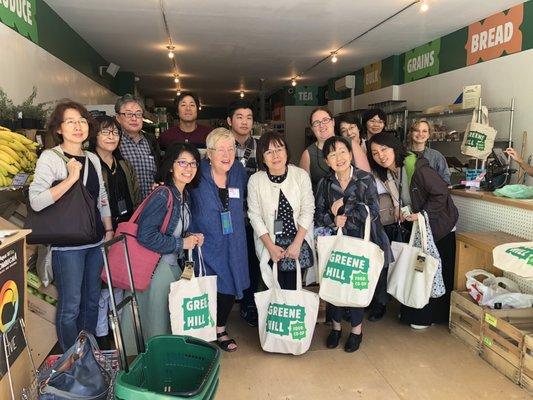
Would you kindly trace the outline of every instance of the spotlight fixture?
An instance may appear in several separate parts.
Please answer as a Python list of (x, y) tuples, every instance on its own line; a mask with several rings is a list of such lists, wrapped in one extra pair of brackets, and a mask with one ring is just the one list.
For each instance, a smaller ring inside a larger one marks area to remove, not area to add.
[(175, 49), (173, 45), (169, 45), (167, 46), (168, 52), (168, 58), (172, 59), (173, 57), (174, 59), (174, 49)]
[(297, 84), (297, 83), (295, 78), (293, 78), (292, 77), (291, 84), (294, 88)]
[(174, 81), (175, 83), (179, 83), (180, 79), (179, 81), (179, 75), (176, 74), (174, 77)]
[(198, 110), (202, 110), (202, 106), (200, 105), (198, 108)]
[(176, 96), (180, 96), (181, 95), (181, 91), (179, 89), (176, 94), (178, 95)]
[(245, 95), (243, 90), (242, 92), (241, 90), (240, 94), (240, 98), (244, 98)]
[(338, 60), (337, 54), (336, 52), (332, 52), (331, 54), (332, 58), (331, 56), (331, 61), (332, 63), (336, 63)]
[(428, 12), (429, 6), (426, 1), (422, 1), (420, 7), (420, 12), (425, 13), (427, 10)]

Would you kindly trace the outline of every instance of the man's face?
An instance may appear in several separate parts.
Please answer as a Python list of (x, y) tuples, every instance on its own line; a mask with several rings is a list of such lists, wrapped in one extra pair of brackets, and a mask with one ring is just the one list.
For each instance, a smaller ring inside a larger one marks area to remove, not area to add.
[(123, 129), (125, 131), (131, 133), (137, 133), (141, 131), (143, 124), (143, 116), (142, 118), (143, 111), (141, 107), (138, 103), (134, 102), (129, 102), (122, 105), (119, 112), (116, 117), (117, 120)]
[(178, 104), (178, 114), (180, 121), (187, 122), (193, 122), (197, 120), (197, 108), (196, 103), (193, 97), (189, 96), (185, 96)]
[(251, 132), (253, 125), (253, 115), (252, 110), (247, 108), (237, 109), (231, 118), (229, 116), (227, 119), (228, 124), (237, 135), (244, 136), (248, 136)]

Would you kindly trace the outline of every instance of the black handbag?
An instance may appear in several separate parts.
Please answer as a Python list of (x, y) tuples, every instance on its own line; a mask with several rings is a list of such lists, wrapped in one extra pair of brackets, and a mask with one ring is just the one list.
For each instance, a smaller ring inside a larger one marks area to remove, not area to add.
[[(51, 244), (59, 246), (72, 246), (96, 243), (101, 237), (101, 231), (98, 227), (98, 218), (94, 200), (85, 186), (88, 175), (88, 157), (86, 157), (85, 164), (83, 182), (79, 179), (64, 195), (51, 205), (38, 212), (34, 211), (31, 206), (27, 207), (27, 217), (23, 228), (33, 230), (26, 238), (28, 244)], [(52, 150), (64, 161), (68, 163), (69, 159), (56, 150)]]
[(96, 343), (94, 336), (86, 331), (82, 331), (72, 347), (56, 361), (48, 376), (43, 376), (39, 377), (39, 400), (61, 400), (65, 399), (90, 400), (101, 400), (106, 399), (112, 382), (111, 377), (104, 367), (100, 364), (96, 358), (95, 353), (100, 351)]

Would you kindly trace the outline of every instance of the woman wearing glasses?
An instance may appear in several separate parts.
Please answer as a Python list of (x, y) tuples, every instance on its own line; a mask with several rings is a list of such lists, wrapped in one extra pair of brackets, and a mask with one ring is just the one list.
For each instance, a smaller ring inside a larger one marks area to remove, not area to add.
[(48, 127), (48, 133), (55, 138), (59, 145), (42, 153), (37, 162), (33, 181), (29, 189), (29, 202), (32, 209), (38, 212), (59, 201), (80, 178), (93, 199), (97, 218), (96, 228), (98, 239), (93, 243), (85, 243), (81, 245), (51, 245), (54, 280), (59, 294), (56, 318), (56, 329), (60, 345), (65, 352), (74, 344), (80, 330), (86, 330), (94, 334), (97, 320), (101, 282), (100, 275), (103, 264), (102, 254), (99, 247), (102, 242), (113, 237), (111, 215), (98, 157), (92, 153), (84, 151), (82, 147), (93, 127), (93, 120), (86, 108), (79, 103), (68, 101), (57, 105), (51, 115)]
[(217, 275), (217, 343), (223, 351), (237, 351), (237, 343), (228, 336), (226, 329), (227, 320), (236, 298), (243, 298), (243, 291), (249, 287), (249, 276), (245, 227), (244, 202), (246, 194), (247, 173), (241, 163), (235, 161), (235, 139), (232, 133), (225, 128), (216, 128), (206, 137), (207, 159), (202, 160), (199, 184), (192, 192), (192, 214), (194, 228), (205, 235), (205, 244), (202, 249), (207, 275)]
[(312, 227), (315, 206), (309, 175), (302, 169), (288, 163), (290, 156), (284, 137), (277, 133), (267, 133), (262, 135), (258, 142), (257, 152), (261, 170), (251, 176), (248, 185), (248, 214), (254, 233), (256, 252), (259, 259), (264, 282), (271, 288), (273, 279), (270, 267), (274, 261), (278, 266), (278, 279), (282, 289), (296, 289), (296, 260), (299, 260), (302, 270), (311, 267), (314, 262), (312, 247), (313, 243)]
[(334, 135), (334, 128), (335, 122), (331, 113), (327, 108), (319, 107), (312, 111), (309, 121), (314, 134), (316, 138), (316, 142), (307, 147), (302, 154), (300, 162), (300, 167), (307, 171), (311, 178), (313, 192), (315, 192), (319, 181), (329, 174), (329, 168), (323, 156), (322, 151), (323, 146), (326, 140)]
[(374, 135), (383, 131), (384, 131), (386, 123), (386, 115), (383, 110), (378, 108), (379, 109), (370, 109), (365, 112), (362, 119), (362, 123), (365, 135), (366, 142)]
[[(161, 169), (161, 176), (165, 184), (155, 189), (148, 199), (138, 219), (138, 240), (140, 244), (149, 249), (161, 254), (161, 258), (153, 273), (149, 287), (145, 292), (136, 292), (145, 341), (154, 335), (171, 334), (168, 299), (170, 284), (180, 278), (185, 257), (185, 250), (191, 250), (203, 244), (203, 233), (190, 233), (191, 219), (189, 192), (190, 188), (196, 185), (200, 174), (198, 170), (200, 161), (200, 155), (197, 149), (191, 144), (181, 144), (172, 148), (165, 156)], [(129, 309), (124, 314), (121, 321), (124, 327), (123, 331), (127, 337), (128, 350), (135, 348), (131, 320), (131, 313)], [(166, 232), (161, 232), (161, 227), (167, 212), (167, 203), (169, 196), (173, 196), (173, 208)]]

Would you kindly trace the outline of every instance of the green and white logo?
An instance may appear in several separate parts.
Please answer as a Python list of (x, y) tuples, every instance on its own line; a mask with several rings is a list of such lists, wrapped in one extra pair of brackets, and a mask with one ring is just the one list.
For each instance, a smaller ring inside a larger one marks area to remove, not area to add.
[(419, 79), (439, 74), (439, 62), (441, 43), (440, 37), (439, 39), (435, 40), (405, 53), (404, 72), (405, 82), (410, 82)]
[(38, 43), (38, 34), (37, 23), (35, 18), (36, 10), (36, 0), (0, 0), (0, 21), (11, 28), (17, 31), (18, 33), (36, 43)]
[(292, 306), (284, 304), (274, 303), (269, 304), (266, 322), (266, 331), (275, 335), (290, 337), (294, 340), (303, 340), (307, 335), (305, 324), (305, 308), (300, 306)]
[(507, 249), (505, 252), (513, 256), (518, 258), (518, 259), (526, 261), (527, 265), (533, 266), (533, 248), (523, 247), (525, 246), (519, 246), (521, 247), (511, 248)]
[(331, 254), (323, 274), (323, 278), (333, 280), (343, 284), (349, 285), (351, 284), (354, 289), (361, 290), (368, 289), (369, 283), (368, 273), (369, 267), (369, 259), (366, 257), (354, 255), (348, 253), (333, 251)]
[(209, 313), (208, 293), (200, 296), (189, 298), (184, 298), (182, 306), (183, 310), (184, 326), (184, 330), (200, 329), (209, 326), (214, 326), (214, 321)]
[(485, 143), (487, 136), (484, 134), (480, 132), (474, 131), (469, 131), (467, 135), (466, 146), (468, 147), (472, 147), (476, 148), (481, 151), (485, 151)]

